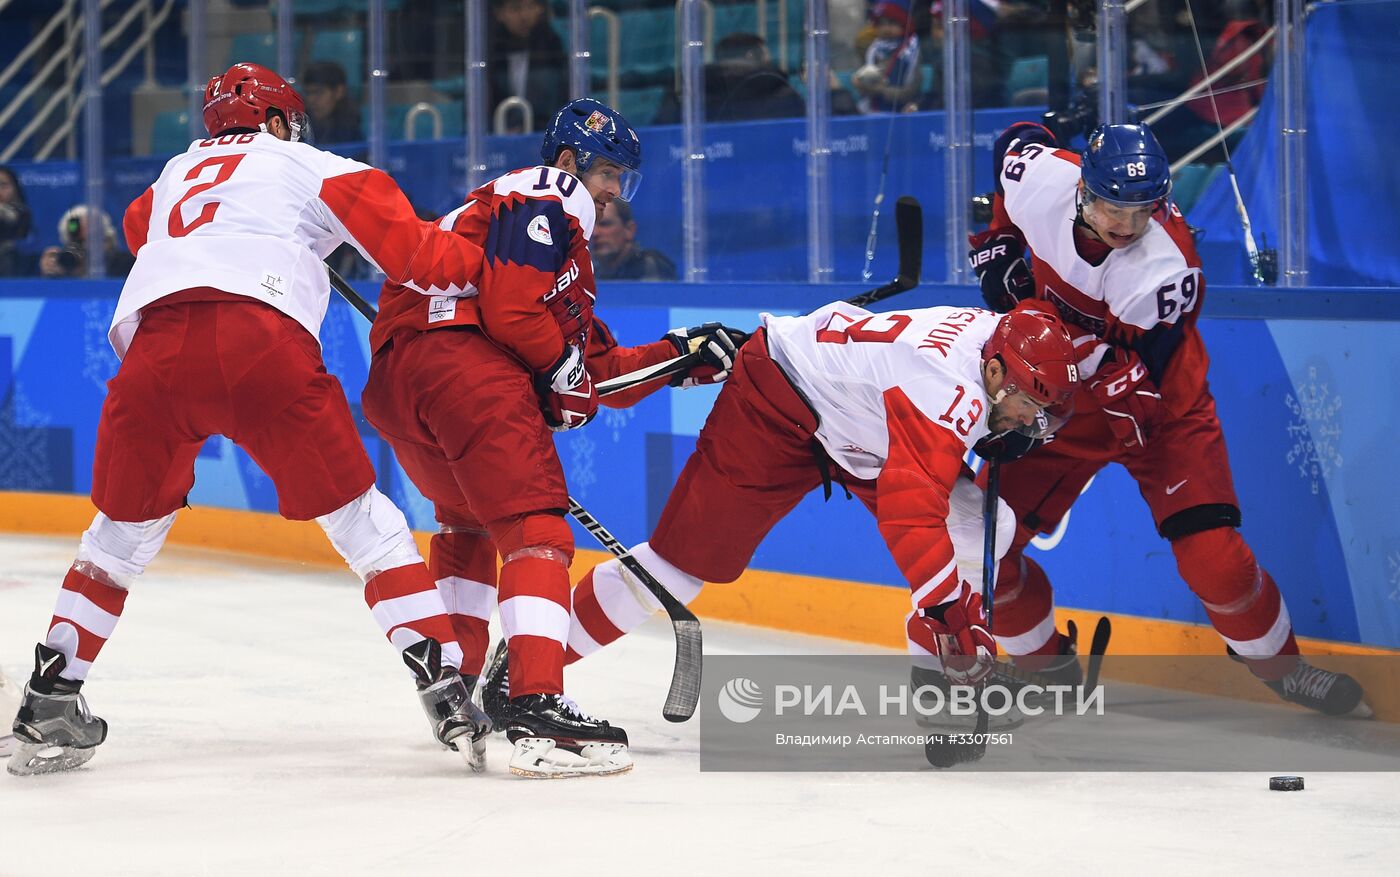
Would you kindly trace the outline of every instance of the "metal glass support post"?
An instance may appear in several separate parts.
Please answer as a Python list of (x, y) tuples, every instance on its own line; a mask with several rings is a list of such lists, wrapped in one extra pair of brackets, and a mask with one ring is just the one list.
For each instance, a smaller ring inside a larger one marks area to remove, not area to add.
[(833, 277), (832, 219), (830, 185), (830, 131), (831, 93), (827, 85), (829, 77), (829, 33), (828, 0), (806, 0), (806, 56), (808, 60), (806, 105), (808, 148), (807, 162), (808, 184), (808, 281), (812, 283), (829, 282)]
[(385, 63), (385, 32), (386, 26), (384, 0), (370, 0), (368, 14), (368, 64), (369, 70), (368, 93), (369, 126), (368, 131), (370, 165), (384, 170), (387, 166), (387, 149), (385, 131), (386, 96), (385, 91), (388, 75)]
[(187, 99), (188, 133), (191, 140), (203, 138), (206, 134), (203, 121), (204, 89), (210, 77), (215, 72), (206, 69), (206, 49), (207, 31), (205, 19), (205, 0), (189, 0), (187, 23)]
[(1307, 172), (1307, 106), (1304, 74), (1306, 55), (1306, 24), (1303, 0), (1276, 0), (1275, 10), (1278, 35), (1274, 93), (1279, 103), (1278, 168), (1280, 259), (1281, 285), (1288, 287), (1306, 286), (1308, 281)]
[(485, 30), (486, 26), (486, 0), (467, 0), (465, 20), (464, 125), (466, 144), (466, 189), (468, 193), (486, 181), (486, 152), (484, 138), (488, 123), (487, 115)]
[(589, 95), (591, 83), (591, 55), (589, 43), (590, 21), (587, 10), (587, 0), (569, 0), (570, 61), (569, 65), (570, 95), (571, 99), (585, 98)]
[(943, 79), (945, 114), (945, 145), (944, 158), (946, 185), (945, 222), (946, 279), (949, 284), (961, 284), (971, 282), (967, 259), (972, 170), (972, 133), (969, 0), (949, 0), (945, 3), (944, 30)]
[(84, 0), (84, 160), (86, 179), (87, 218), (85, 230), (88, 278), (99, 278), (105, 276), (105, 225), (100, 218), (103, 214), (104, 172), (102, 151), (104, 146), (102, 111), (102, 69), (101, 50), (102, 20), (100, 0)]
[(294, 86), (297, 81), (292, 49), (293, 17), (293, 0), (277, 0), (276, 23), (276, 41), (277, 73)]
[(703, 282), (707, 277), (704, 179), (705, 175), (704, 120), (704, 47), (701, 0), (680, 0), (681, 12), (682, 66), (681, 71), (682, 98), (683, 172), (683, 233), (686, 282)]
[(1123, 0), (1098, 0), (1096, 58), (1099, 90), (1098, 98), (1099, 122), (1105, 124), (1118, 124), (1126, 121), (1126, 86), (1128, 45), (1127, 32), (1127, 18)]

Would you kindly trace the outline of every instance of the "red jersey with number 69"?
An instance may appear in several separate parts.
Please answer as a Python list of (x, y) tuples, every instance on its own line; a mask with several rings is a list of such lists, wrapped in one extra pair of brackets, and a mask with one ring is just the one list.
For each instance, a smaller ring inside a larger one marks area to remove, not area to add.
[[(1042, 143), (1012, 140), (1000, 162), (992, 228), (1015, 226), (1032, 251), (1036, 297), (1051, 302), (1074, 336), (1094, 335), (1108, 344), (1137, 351), (1169, 410), (1179, 413), (1189, 409), (1205, 387), (1209, 358), (1195, 325), (1206, 290), (1201, 264), (1184, 217), (1174, 204), (1151, 217), (1144, 235), (1129, 246), (1115, 250), (1089, 239), (1076, 226), (1080, 155)], [(1096, 355), (1079, 364), (1084, 382), (1075, 400), (1076, 411), (1099, 407), (1086, 387), (1106, 349), (1099, 345)], [(1091, 351), (1095, 346), (1078, 336), (1076, 345)]]
[(330, 288), (323, 258), (347, 241), (393, 281), (425, 295), (458, 294), (480, 277), (481, 249), (469, 241), (421, 221), (393, 180), (381, 171), (303, 143), (283, 141), (268, 133), (247, 133), (194, 141), (186, 152), (169, 160), (156, 182), (129, 206), (123, 222), (127, 243), (137, 260), (122, 290), (109, 336), (118, 356), (124, 356), (139, 323), (141, 309), (173, 293), (204, 288), (251, 298), (278, 308), (317, 337), (328, 304)]

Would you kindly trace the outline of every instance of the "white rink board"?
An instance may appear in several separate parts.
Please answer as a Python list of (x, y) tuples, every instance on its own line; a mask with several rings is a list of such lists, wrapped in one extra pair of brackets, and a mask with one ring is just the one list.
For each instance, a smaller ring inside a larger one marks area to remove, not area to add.
[[(71, 774), (19, 779), (0, 772), (0, 877), (239, 874), (572, 874), (647, 875), (758, 874), (990, 874), (1005, 868), (1039, 874), (1133, 871), (1140, 873), (1389, 873), (1400, 858), (1400, 775), (1308, 774), (1305, 793), (1270, 793), (1263, 774), (949, 774), (700, 774), (697, 724), (671, 725), (659, 715), (674, 657), (669, 625), (659, 619), (569, 671), (569, 689), (582, 706), (628, 728), (637, 765), (630, 775), (549, 782), (517, 779), (505, 772), (508, 743), (493, 739), (488, 775), (476, 777), (432, 741), (406, 671), (378, 632), (350, 572), (291, 566), (172, 547), (160, 556), (128, 600), (124, 617), (85, 689), (94, 712), (110, 721), (112, 733), (86, 768)], [(27, 677), (32, 645), (45, 629), (59, 583), (77, 547), (68, 540), (0, 536), (0, 667), (16, 681)], [(849, 653), (853, 645), (709, 622), (705, 642), (709, 653)]]

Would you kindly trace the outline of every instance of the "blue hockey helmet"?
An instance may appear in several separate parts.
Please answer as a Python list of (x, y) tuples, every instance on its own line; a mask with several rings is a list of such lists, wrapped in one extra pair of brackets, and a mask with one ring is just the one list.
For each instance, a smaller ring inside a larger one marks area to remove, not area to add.
[(562, 147), (574, 150), (579, 171), (586, 172), (596, 158), (603, 158), (622, 167), (620, 199), (630, 202), (641, 183), (641, 146), (636, 132), (619, 112), (596, 100), (583, 97), (566, 104), (554, 115), (545, 131), (540, 153), (546, 162), (554, 163)]
[(1091, 131), (1087, 139), (1088, 146), (1081, 158), (1081, 176), (1087, 191), (1096, 197), (1120, 206), (1138, 206), (1160, 202), (1169, 196), (1172, 186), (1170, 165), (1165, 152), (1147, 125), (1131, 124), (1103, 124)]

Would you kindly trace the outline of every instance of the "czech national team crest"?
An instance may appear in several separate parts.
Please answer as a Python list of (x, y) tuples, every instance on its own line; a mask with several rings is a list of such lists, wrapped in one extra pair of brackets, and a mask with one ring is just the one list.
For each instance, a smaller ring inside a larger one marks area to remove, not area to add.
[(606, 127), (608, 123), (608, 117), (600, 111), (595, 110), (584, 123), (586, 128), (595, 132), (602, 132)]

